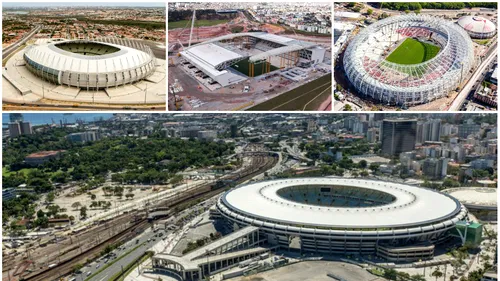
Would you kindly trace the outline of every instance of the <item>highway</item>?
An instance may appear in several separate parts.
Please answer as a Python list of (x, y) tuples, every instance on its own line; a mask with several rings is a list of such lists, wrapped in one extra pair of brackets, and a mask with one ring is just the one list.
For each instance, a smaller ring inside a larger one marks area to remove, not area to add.
[[(147, 231), (141, 236), (131, 240), (120, 247), (112, 251), (113, 254), (109, 258), (103, 257), (98, 259), (98, 260), (87, 265), (81, 269), (79, 274), (74, 275), (68, 279), (76, 278), (76, 281), (90, 280), (95, 281), (100, 281), (107, 280), (112, 276), (119, 272), (136, 259), (146, 252), (149, 248), (153, 246), (156, 242), (152, 240), (155, 234), (151, 231)], [(102, 270), (101, 272), (89, 279), (89, 277), (100, 270)], [(126, 255), (114, 264), (112, 262), (124, 255)], [(109, 267), (105, 268), (108, 264), (112, 264)], [(136, 240), (140, 241), (136, 244)], [(132, 250), (132, 252), (127, 253)], [(134, 250), (133, 249), (139, 247)]]
[(484, 59), (467, 83), (462, 89), (448, 109), (448, 111), (459, 111), (473, 87), (480, 78), (484, 77), (484, 73), (488, 71), (491, 63), (497, 56), (497, 50), (498, 46), (496, 40), (486, 54)]
[(41, 30), (42, 26), (36, 26), (36, 27), (17, 42), (9, 46), (3, 50), (2, 55), (4, 59), (10, 55), (13, 52), (18, 49), (18, 48), (29, 40), (36, 34)]
[(293, 147), (291, 147), (286, 141), (282, 141), (278, 144), (280, 144), (281, 148), (285, 148), (288, 154), (292, 157), (298, 160), (300, 160), (308, 162), (312, 161), (312, 160), (302, 155), (302, 154), (296, 143), (293, 143)]

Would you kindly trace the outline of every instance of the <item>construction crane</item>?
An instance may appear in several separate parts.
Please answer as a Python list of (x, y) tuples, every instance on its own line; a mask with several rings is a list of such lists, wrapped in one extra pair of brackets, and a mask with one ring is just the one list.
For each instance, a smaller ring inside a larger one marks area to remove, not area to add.
[(189, 48), (191, 45), (192, 37), (193, 33), (194, 25), (196, 14), (195, 15), (196, 10), (194, 8), (193, 10), (193, 14), (192, 18), (191, 27), (189, 39), (188, 46)]

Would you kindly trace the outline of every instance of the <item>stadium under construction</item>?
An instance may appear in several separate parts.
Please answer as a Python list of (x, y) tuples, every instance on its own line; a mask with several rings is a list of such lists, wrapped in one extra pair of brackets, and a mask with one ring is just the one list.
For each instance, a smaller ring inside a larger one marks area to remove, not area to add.
[(217, 83), (224, 87), (244, 81), (249, 77), (254, 77), (271, 72), (273, 70), (295, 67), (295, 66), (306, 67), (322, 62), (325, 56), (325, 49), (318, 45), (313, 43), (297, 40), (278, 35), (270, 34), (263, 32), (248, 32), (221, 36), (187, 48), (180, 53), (185, 60), (184, 64), (191, 64), (194, 72), (198, 75), (207, 78), (210, 84)]

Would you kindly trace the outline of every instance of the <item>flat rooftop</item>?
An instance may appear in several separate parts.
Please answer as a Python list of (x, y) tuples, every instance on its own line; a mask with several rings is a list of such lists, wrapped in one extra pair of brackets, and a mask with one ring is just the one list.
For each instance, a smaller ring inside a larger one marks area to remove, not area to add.
[(195, 57), (199, 60), (203, 61), (209, 65), (213, 67), (226, 61), (234, 59), (243, 58), (243, 56), (235, 52), (212, 43), (206, 44), (199, 44), (192, 47), (186, 50), (185, 52), (190, 54)]
[(54, 156), (64, 151), (65, 150), (60, 150), (56, 151), (42, 151), (33, 153), (26, 156), (26, 158), (40, 158), (50, 156)]

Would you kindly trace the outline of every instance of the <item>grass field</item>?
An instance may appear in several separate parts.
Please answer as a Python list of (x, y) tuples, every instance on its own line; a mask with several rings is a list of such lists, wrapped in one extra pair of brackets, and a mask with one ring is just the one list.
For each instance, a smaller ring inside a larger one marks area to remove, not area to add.
[(393, 51), (386, 59), (387, 61), (399, 64), (408, 65), (421, 63), (431, 59), (436, 56), (440, 49), (439, 47), (431, 44), (421, 42), (417, 40), (411, 38), (407, 38), (404, 42)]
[(331, 74), (327, 74), (313, 81), (298, 87), (290, 91), (284, 93), (274, 98), (262, 103), (248, 109), (250, 111), (267, 111), (271, 110), (276, 111), (288, 111), (305, 110), (310, 111), (317, 110), (321, 103), (325, 101), (328, 96), (332, 94)]
[[(195, 23), (195, 27), (206, 26), (211, 26), (220, 24), (225, 23), (226, 23), (230, 20), (196, 20)], [(191, 20), (181, 20), (183, 21), (169, 22), (168, 23), (168, 29), (183, 28), (187, 27), (190, 28), (191, 22)]]
[[(234, 68), (233, 69), (247, 76), (249, 76), (249, 64), (248, 59), (239, 62), (230, 67)], [(256, 77), (265, 73), (265, 67), (264, 63), (260, 63), (262, 64), (255, 64), (254, 71), (254, 77)], [(278, 68), (272, 65), (270, 67), (270, 71), (273, 71), (278, 69)]]

